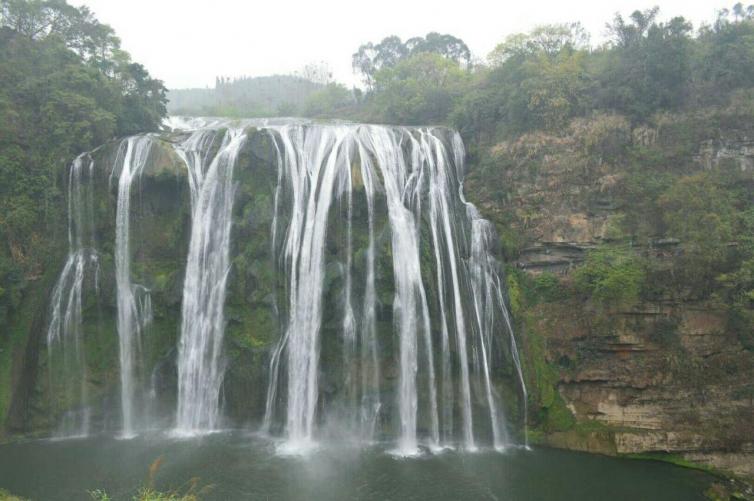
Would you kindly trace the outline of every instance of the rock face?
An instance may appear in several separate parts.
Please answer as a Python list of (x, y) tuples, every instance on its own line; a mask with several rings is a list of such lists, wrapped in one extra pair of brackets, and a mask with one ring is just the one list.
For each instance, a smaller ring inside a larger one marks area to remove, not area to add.
[[(591, 326), (579, 316), (562, 310), (542, 309), (541, 332), (547, 332), (547, 358), (559, 367), (556, 388), (578, 423), (600, 426), (602, 450), (622, 454), (654, 452), (674, 453), (695, 461), (707, 463), (742, 474), (754, 475), (754, 422), (754, 398), (751, 383), (754, 379), (754, 356), (726, 330), (724, 318), (710, 304), (678, 304), (647, 307), (626, 312), (613, 312), (607, 325)], [(571, 438), (567, 447), (590, 450), (589, 439), (582, 443)], [(566, 438), (556, 435), (551, 443), (561, 445)]]
[(694, 159), (707, 170), (711, 170), (718, 167), (723, 163), (728, 162), (732, 162), (738, 166), (741, 170), (750, 170), (754, 169), (754, 139), (745, 132), (737, 132), (716, 140), (707, 140), (702, 142), (697, 157)]
[[(713, 298), (701, 300), (690, 291), (666, 289), (652, 301), (624, 306), (600, 306), (568, 292), (556, 299), (514, 308), (519, 332), (524, 339), (528, 383), (532, 388), (530, 420), (535, 438), (551, 446), (607, 454), (655, 454), (675, 461), (682, 459), (739, 475), (754, 477), (754, 352), (741, 341), (743, 334), (730, 325), (723, 306)], [(662, 167), (677, 176), (730, 169), (754, 175), (754, 149), (750, 124), (722, 127), (711, 137), (677, 140), (679, 130), (693, 129), (699, 118), (688, 119), (680, 125), (664, 119), (654, 126), (633, 129), (620, 117), (604, 116), (573, 123), (571, 129), (559, 135), (535, 133), (495, 146), (468, 182), (472, 199), (495, 223), (504, 240), (513, 241), (506, 254), (527, 280), (535, 280), (544, 272), (553, 272), (566, 287), (588, 252), (601, 244), (619, 242), (670, 271), (683, 251), (684, 242), (670, 236), (637, 239), (626, 235), (626, 205), (635, 203), (626, 179), (631, 152), (647, 150), (661, 153), (667, 161)], [(649, 211), (638, 221), (629, 221), (637, 234), (648, 221), (663, 217)], [(493, 169), (499, 180), (488, 181)], [(690, 153), (676, 154), (685, 147)]]

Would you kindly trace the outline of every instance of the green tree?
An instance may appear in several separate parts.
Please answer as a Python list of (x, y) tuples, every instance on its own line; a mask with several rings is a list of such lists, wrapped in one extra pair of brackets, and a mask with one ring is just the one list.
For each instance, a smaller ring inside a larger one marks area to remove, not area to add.
[(467, 83), (468, 74), (455, 62), (433, 53), (420, 53), (401, 61), (394, 67), (384, 68), (375, 75), (374, 92), (371, 103), (374, 117), (391, 123), (414, 124), (429, 124), (445, 122)]
[(374, 79), (377, 72), (384, 68), (395, 66), (398, 62), (408, 54), (407, 49), (399, 37), (395, 36), (388, 36), (380, 42), (376, 44), (369, 42), (360, 46), (357, 51), (352, 56), (352, 66), (354, 71), (361, 74), (368, 88), (372, 88), (374, 84)]
[(682, 270), (687, 284), (692, 285), (701, 296), (709, 293), (714, 284), (714, 277), (723, 270), (729, 253), (728, 243), (732, 241), (735, 228), (735, 211), (731, 191), (721, 184), (719, 176), (705, 172), (679, 179), (665, 194), (660, 197), (659, 204), (669, 235), (679, 238), (683, 247)]
[(470, 50), (463, 40), (448, 34), (441, 34), (436, 32), (432, 32), (423, 37), (415, 37), (406, 41), (404, 45), (406, 49), (407, 55), (413, 55), (423, 53), (437, 54), (445, 58), (467, 67), (471, 62), (471, 54)]
[(583, 113), (585, 95), (588, 88), (588, 83), (584, 63), (584, 53), (563, 50), (552, 56), (541, 54), (537, 57), (527, 61), (522, 68), (526, 76), (522, 83), (522, 98), (526, 101), (525, 105), (526, 111), (529, 115), (530, 127), (534, 128), (553, 129), (565, 127), (570, 119)]
[(454, 62), (469, 67), (471, 60), (471, 53), (468, 47), (462, 40), (451, 35), (432, 32), (423, 37), (413, 37), (404, 43), (398, 36), (389, 36), (376, 44), (371, 42), (361, 45), (357, 51), (352, 56), (352, 66), (355, 72), (360, 73), (369, 89), (374, 87), (377, 73), (381, 70), (394, 67), (406, 58), (424, 53), (435, 54)]
[(727, 95), (732, 90), (751, 87), (754, 80), (754, 5), (744, 8), (741, 3), (734, 5), (734, 17), (732, 21), (727, 10), (722, 11), (713, 25), (703, 27), (700, 32), (694, 70), (695, 75), (694, 86), (696, 100), (703, 103), (722, 103)]
[(536, 27), (528, 34), (515, 34), (507, 37), (505, 41), (497, 46), (488, 56), (488, 61), (492, 67), (499, 67), (511, 58), (524, 59), (531, 57), (538, 57), (542, 55), (554, 57), (565, 51), (570, 52), (578, 51), (587, 49), (589, 44), (589, 36), (579, 23), (544, 25)]
[(681, 17), (676, 17), (665, 23), (657, 23), (655, 19), (659, 9), (654, 8), (646, 11), (634, 11), (628, 23), (619, 14), (607, 28), (612, 35), (612, 45), (599, 52), (596, 61), (597, 78), (599, 84), (595, 103), (597, 107), (619, 111), (638, 121), (644, 121), (657, 111), (677, 109), (684, 101), (687, 94), (690, 77), (691, 45), (690, 34), (693, 27)]
[(120, 49), (120, 41), (109, 26), (99, 23), (87, 7), (75, 8), (63, 0), (0, 0), (0, 27), (5, 27), (20, 37), (39, 42), (47, 41), (60, 44), (78, 56), (77, 60), (98, 71), (104, 78), (101, 82), (106, 92), (100, 92), (100, 97), (107, 92), (110, 101), (104, 106), (117, 117), (115, 134), (124, 135), (142, 131), (153, 131), (159, 129), (162, 119), (166, 114), (166, 90), (161, 81), (152, 78), (143, 66), (132, 62), (128, 53)]
[(453, 113), (453, 122), (465, 135), (476, 134), (484, 130), (506, 135), (515, 134), (537, 129), (556, 129), (564, 127), (571, 118), (583, 114), (590, 85), (586, 64), (587, 53), (585, 48), (588, 38), (579, 24), (538, 27), (530, 33), (514, 35), (495, 48), (489, 57), (491, 70), (477, 73), (474, 86), (464, 95), (460, 105)]

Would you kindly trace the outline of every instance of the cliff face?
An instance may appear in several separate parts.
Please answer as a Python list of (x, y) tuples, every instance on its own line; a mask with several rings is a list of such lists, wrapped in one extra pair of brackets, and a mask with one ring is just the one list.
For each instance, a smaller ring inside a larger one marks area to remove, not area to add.
[[(752, 235), (721, 230), (744, 222), (754, 200), (754, 152), (750, 119), (728, 111), (689, 116), (659, 117), (652, 126), (633, 128), (623, 117), (608, 115), (578, 120), (559, 134), (531, 133), (481, 154), (466, 183), (466, 194), (497, 227), (508, 268), (508, 289), (529, 395), (529, 423), (532, 440), (559, 447), (610, 454), (660, 454), (673, 461), (682, 459), (754, 477), (754, 333), (745, 252)], [(285, 288), (272, 263), (269, 238), (278, 168), (274, 146), (267, 134), (252, 132), (238, 162), (226, 310), (224, 407), (226, 415), (238, 423), (262, 418), (271, 349), (280, 337), (279, 305), (285, 303)], [(155, 415), (169, 416), (175, 407), (176, 344), (179, 333), (183, 277), (190, 230), (190, 193), (186, 170), (169, 143), (181, 138), (165, 136), (155, 142), (147, 168), (132, 194), (132, 280), (150, 290), (154, 319), (145, 340), (141, 384), (150, 386)], [(63, 261), (62, 254), (38, 280), (13, 320), (0, 356), (0, 403), (6, 431), (14, 433), (48, 432), (76, 402), (57, 389), (51, 374), (44, 339), (49, 319), (50, 291)], [(88, 361), (87, 392), (101, 411), (94, 416), (96, 427), (111, 428), (118, 418), (118, 391), (114, 241), (118, 173), (107, 170), (118, 147), (111, 143), (91, 154), (97, 166), (91, 179), (94, 232), (100, 253), (98, 283), (89, 277), (82, 307)], [(338, 222), (346, 210), (339, 205), (328, 222), (325, 310), (322, 331), (323, 400), (337, 402), (350, 368), (343, 366), (339, 337), (345, 230)], [(393, 345), (390, 229), (383, 211), (374, 221), (377, 252), (377, 327), (381, 347)], [(698, 218), (703, 242), (667, 215), (673, 210), (697, 218), (698, 206), (674, 208), (673, 189), (703, 179), (702, 191), (717, 190)], [(522, 414), (516, 395), (516, 376), (508, 359), (494, 376), (511, 419)], [(382, 382), (385, 406), (393, 405), (398, 370), (394, 359), (384, 352)], [(353, 225), (354, 273), (363, 275), (367, 225)], [(711, 202), (732, 192), (729, 208)], [(420, 259), (431, 269), (432, 255), (423, 247)], [(603, 261), (592, 257), (607, 249), (617, 254)], [(730, 294), (731, 283), (743, 291), (743, 300)], [(354, 215), (366, 215), (363, 201), (353, 207)], [(710, 251), (702, 245), (706, 236), (714, 241)], [(439, 293), (429, 288), (431, 302)], [(385, 206), (382, 193), (375, 204)], [(476, 396), (472, 405), (483, 407)]]
[[(751, 382), (754, 377), (754, 357), (726, 328), (724, 315), (714, 305), (701, 303), (679, 304), (641, 304), (628, 311), (612, 312), (609, 320), (601, 325), (590, 325), (588, 313), (574, 314), (572, 309), (560, 307), (541, 308), (530, 314), (538, 318), (531, 327), (546, 338), (546, 361), (557, 367), (556, 389), (576, 421), (574, 429), (548, 430), (545, 443), (574, 449), (621, 454), (656, 452), (675, 453), (693, 461), (705, 463), (740, 474), (754, 475), (754, 426), (751, 419), (753, 408)], [(597, 429), (582, 431), (578, 427), (586, 423)]]
[[(634, 129), (622, 117), (602, 116), (576, 122), (561, 135), (531, 134), (496, 146), (484, 156), (469, 183), (473, 201), (497, 223), (511, 264), (509, 276), (511, 297), (526, 360), (534, 438), (556, 447), (610, 454), (651, 454), (673, 461), (685, 460), (741, 475), (754, 477), (754, 353), (750, 344), (751, 324), (731, 322), (731, 307), (717, 285), (725, 280), (718, 276), (706, 292), (690, 285), (694, 282), (680, 279), (692, 244), (672, 233), (658, 204), (646, 203), (650, 173), (659, 171), (673, 182), (698, 175), (723, 176), (735, 171), (738, 187), (751, 199), (754, 155), (751, 126), (725, 113), (706, 128), (703, 117), (660, 117), (653, 126)], [(647, 271), (639, 296), (623, 301), (601, 301), (579, 288), (590, 252), (612, 247), (641, 259)], [(739, 248), (749, 235), (737, 235), (725, 246)]]

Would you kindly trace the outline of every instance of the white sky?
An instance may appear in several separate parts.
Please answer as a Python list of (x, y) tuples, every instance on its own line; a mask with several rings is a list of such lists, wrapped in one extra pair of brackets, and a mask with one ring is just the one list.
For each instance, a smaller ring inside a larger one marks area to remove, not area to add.
[(162, 79), (169, 88), (214, 86), (215, 76), (256, 76), (297, 71), (307, 63), (323, 61), (329, 64), (337, 80), (350, 85), (357, 81), (351, 70), (351, 55), (362, 43), (379, 40), (394, 33), (404, 39), (434, 31), (451, 34), (464, 40), (477, 58), (483, 58), (509, 34), (527, 31), (539, 24), (580, 21), (591, 34), (593, 43), (601, 41), (605, 33), (605, 25), (617, 11), (627, 16), (631, 11), (659, 5), (662, 20), (680, 14), (693, 22), (696, 29), (702, 21), (712, 22), (718, 9), (731, 6), (736, 0), (516, 0), (308, 0), (70, 0), (75, 5), (87, 4), (99, 20), (112, 26), (135, 61), (144, 64), (153, 76)]

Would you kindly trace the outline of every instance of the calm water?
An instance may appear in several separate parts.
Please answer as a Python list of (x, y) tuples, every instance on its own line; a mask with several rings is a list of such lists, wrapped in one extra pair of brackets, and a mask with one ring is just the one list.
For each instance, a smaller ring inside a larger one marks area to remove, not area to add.
[(89, 499), (87, 490), (106, 489), (115, 500), (128, 499), (145, 480), (149, 465), (160, 456), (163, 462), (156, 477), (156, 486), (163, 489), (179, 487), (193, 477), (199, 477), (201, 485), (213, 487), (206, 500), (337, 500), (354, 499), (377, 500), (538, 500), (632, 500), (688, 501), (703, 498), (701, 492), (712, 482), (708, 475), (660, 463), (617, 459), (547, 449), (515, 450), (503, 454), (493, 453), (461, 454), (450, 452), (439, 455), (407, 459), (393, 457), (380, 447), (364, 450), (330, 447), (321, 449), (305, 458), (277, 456), (270, 441), (239, 432), (228, 432), (196, 439), (180, 440), (157, 436), (127, 440), (100, 438), (60, 441), (33, 441), (0, 446), (0, 487), (35, 500), (66, 500)]

